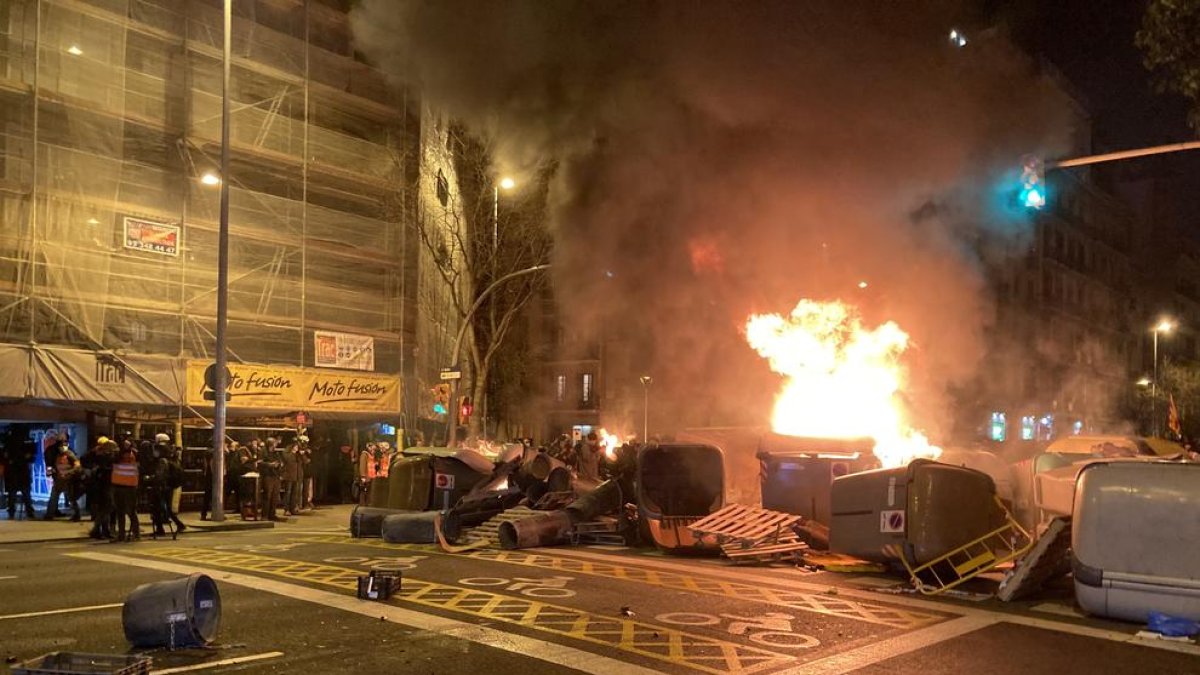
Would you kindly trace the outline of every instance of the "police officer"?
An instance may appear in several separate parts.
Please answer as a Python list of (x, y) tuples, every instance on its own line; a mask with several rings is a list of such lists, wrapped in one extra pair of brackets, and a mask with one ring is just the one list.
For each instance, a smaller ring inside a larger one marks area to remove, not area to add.
[(10, 520), (15, 518), (19, 492), (27, 518), (37, 518), (31, 498), (32, 467), (36, 454), (36, 444), (30, 439), (18, 440), (16, 434), (9, 434), (3, 449), (6, 458), (4, 479), (7, 496), (7, 513)]
[(111, 537), (110, 519), (113, 514), (111, 472), (115, 458), (109, 450), (109, 439), (101, 435), (92, 450), (85, 454), (81, 460), (86, 488), (87, 504), (93, 523), (89, 536), (96, 539), (107, 539)]
[(264, 517), (273, 521), (286, 519), (277, 517), (277, 510), (279, 505), (281, 486), (281, 475), (284, 464), (284, 450), (280, 447), (277, 439), (269, 437), (263, 459), (259, 462), (259, 472), (262, 477), (263, 498), (264, 502), (263, 513)]
[[(117, 535), (112, 541), (130, 541), (140, 538), (139, 524), (136, 512), (140, 469), (137, 453), (131, 442), (120, 449), (114, 441), (109, 441), (106, 445), (108, 451), (116, 455), (116, 460), (112, 466), (111, 479), (114, 509), (117, 517)], [(130, 529), (127, 535), (126, 526), (127, 518), (130, 524)]]
[(71, 522), (79, 522), (81, 518), (77, 489), (81, 471), (81, 466), (78, 458), (69, 448), (67, 436), (63, 435), (57, 437), (47, 454), (50, 461), (47, 465), (47, 472), (53, 479), (52, 488), (45, 520), (52, 520), (58, 516), (58, 499), (64, 495), (72, 510)]

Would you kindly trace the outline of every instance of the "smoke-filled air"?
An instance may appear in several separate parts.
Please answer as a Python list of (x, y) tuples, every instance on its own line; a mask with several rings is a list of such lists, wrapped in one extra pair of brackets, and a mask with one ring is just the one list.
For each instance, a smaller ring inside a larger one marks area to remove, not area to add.
[[(500, 173), (552, 169), (550, 225), (556, 237), (554, 282), (565, 323), (602, 326), (641, 347), (634, 351), (654, 366), (656, 411), (663, 427), (768, 422), (784, 379), (748, 344), (747, 319), (756, 314), (788, 314), (803, 300), (844, 303), (864, 326), (893, 326), (907, 336), (899, 358), (907, 374), (903, 390), (889, 393), (903, 409), (904, 424), (938, 439), (953, 417), (952, 389), (975, 375), (992, 309), (981, 274), (985, 240), (1028, 237), (1028, 225), (997, 206), (993, 187), (1026, 152), (1055, 157), (1065, 151), (1072, 132), (1070, 106), (1044, 76), (968, 4), (951, 2), (707, 2), (364, 0), (353, 15), (357, 47), (399, 82), (415, 85), (427, 102), (491, 140)], [(947, 39), (955, 27), (970, 37), (965, 47)]]

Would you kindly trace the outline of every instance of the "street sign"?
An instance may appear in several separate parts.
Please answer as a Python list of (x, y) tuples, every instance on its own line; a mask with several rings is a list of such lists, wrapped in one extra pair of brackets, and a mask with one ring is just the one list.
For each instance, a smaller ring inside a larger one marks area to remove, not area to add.
[(435, 473), (435, 488), (453, 490), (455, 485), (455, 476), (452, 474)]
[(442, 368), (440, 372), (440, 380), (454, 380), (461, 379), (462, 374), (460, 369), (454, 368)]

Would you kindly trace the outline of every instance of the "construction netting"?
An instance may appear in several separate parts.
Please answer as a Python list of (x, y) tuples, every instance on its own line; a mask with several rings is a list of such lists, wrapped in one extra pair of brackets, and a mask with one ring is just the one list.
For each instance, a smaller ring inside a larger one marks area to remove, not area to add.
[[(188, 358), (211, 358), (215, 340), (221, 101), (221, 2), (189, 0), (7, 0), (0, 10), (0, 343), (53, 345)], [(233, 360), (313, 366), (313, 330), (328, 330), (374, 337), (376, 371), (430, 376), (445, 359), (453, 316), (412, 234), (415, 218), (438, 217), (439, 204), (426, 208), (430, 153), (420, 151), (428, 112), (354, 56), (346, 17), (338, 3), (306, 2), (236, 3), (232, 43), (229, 300), (229, 346)]]

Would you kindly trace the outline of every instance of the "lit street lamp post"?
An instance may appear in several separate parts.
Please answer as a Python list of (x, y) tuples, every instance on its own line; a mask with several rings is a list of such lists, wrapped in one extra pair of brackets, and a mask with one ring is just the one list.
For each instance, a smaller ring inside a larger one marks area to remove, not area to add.
[(652, 376), (644, 375), (639, 378), (644, 390), (644, 409), (643, 432), (642, 442), (647, 443), (649, 439), (648, 432), (648, 390), (649, 386), (652, 382)]
[[(495, 280), (497, 272), (499, 251), (498, 244), (498, 214), (500, 189), (507, 191), (514, 188), (516, 184), (511, 177), (502, 177), (493, 188), (493, 231), (491, 257), (492, 261), (492, 279)], [(487, 432), (488, 396), (485, 391), (482, 397), (480, 415), (483, 425), (483, 433), (486, 438)], [(457, 402), (455, 398), (452, 403)]]
[(1157, 409), (1158, 361), (1158, 339), (1160, 333), (1168, 333), (1175, 327), (1170, 320), (1163, 318), (1152, 328), (1153, 338), (1153, 377), (1151, 381), (1152, 409), (1151, 407), (1152, 421), (1152, 433), (1155, 437), (1159, 435), (1159, 423)]

